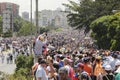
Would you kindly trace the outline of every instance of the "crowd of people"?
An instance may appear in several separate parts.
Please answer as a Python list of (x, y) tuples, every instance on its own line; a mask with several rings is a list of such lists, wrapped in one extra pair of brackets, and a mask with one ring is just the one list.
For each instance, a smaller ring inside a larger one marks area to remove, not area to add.
[[(17, 37), (15, 38), (4, 38), (1, 40), (0, 41), (0, 53), (1, 63), (5, 63), (6, 62), (7, 64), (15, 62), (16, 58), (19, 54), (23, 54), (27, 56), (30, 55), (30, 50), (31, 46), (30, 46), (32, 42), (33, 44), (34, 37), (30, 38), (32, 37)], [(5, 60), (6, 58), (6, 61)]]
[(34, 58), (34, 64), (32, 67), (33, 79), (36, 80), (120, 80), (120, 51), (113, 51), (109, 50), (97, 49), (94, 47), (92, 38), (85, 38), (84, 31), (81, 31), (79, 32), (75, 30), (63, 30), (65, 31), (50, 33), (44, 33), (40, 35), (37, 37), (26, 37), (10, 38), (6, 38), (2, 40), (0, 40), (0, 52), (1, 54), (0, 56), (3, 62), (5, 57), (3, 51), (8, 49), (12, 49), (12, 52), (7, 55), (8, 56), (7, 61), (8, 63), (12, 63), (13, 59), (16, 59), (16, 56), (20, 54), (22, 54), (26, 56), (29, 56), (31, 53), (32, 48), (33, 48)]
[[(81, 31), (81, 33), (74, 31), (62, 31), (62, 32), (46, 34), (47, 33), (39, 35), (36, 40), (34, 45), (34, 49), (33, 50), (35, 55), (34, 64), (32, 67), (32, 71), (34, 76), (34, 80), (120, 80), (120, 51), (116, 51), (104, 50), (100, 49), (100, 50), (94, 48), (91, 44), (92, 39), (88, 40), (90, 41), (87, 40), (87, 46), (83, 45), (83, 43), (86, 44), (84, 37), (85, 37)], [(82, 46), (82, 48), (79, 47)]]

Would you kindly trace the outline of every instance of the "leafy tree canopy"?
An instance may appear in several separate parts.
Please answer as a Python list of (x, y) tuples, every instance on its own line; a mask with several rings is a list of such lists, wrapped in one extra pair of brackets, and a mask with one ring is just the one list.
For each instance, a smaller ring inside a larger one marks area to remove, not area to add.
[(27, 36), (31, 34), (31, 33), (34, 34), (36, 30), (35, 31), (35, 27), (32, 23), (32, 31), (31, 28), (31, 23), (26, 21), (22, 22), (22, 23), (21, 27), (18, 32), (18, 36)]
[(116, 50), (120, 50), (120, 40), (119, 42), (120, 38), (120, 13), (116, 13), (116, 14), (109, 16), (104, 16), (99, 18), (92, 22), (93, 23), (89, 26), (91, 27), (93, 32), (92, 31), (92, 36), (96, 41), (97, 39), (97, 44), (99, 47), (100, 48), (105, 49)]
[(120, 0), (93, 0), (95, 1), (91, 0), (78, 0), (78, 2), (74, 2), (73, 0), (69, 0), (70, 4), (63, 4), (71, 10), (71, 12), (69, 12), (67, 18), (68, 16), (68, 21), (71, 26), (76, 29), (78, 29), (85, 28), (85, 32), (88, 32), (90, 30), (90, 26), (91, 22), (100, 17), (103, 16), (112, 14), (112, 11), (115, 10), (119, 10), (120, 8)]
[(20, 29), (24, 24), (24, 22), (27, 22), (20, 17), (18, 17), (14, 19), (14, 32), (18, 32)]
[(0, 34), (2, 34), (2, 17), (0, 15)]

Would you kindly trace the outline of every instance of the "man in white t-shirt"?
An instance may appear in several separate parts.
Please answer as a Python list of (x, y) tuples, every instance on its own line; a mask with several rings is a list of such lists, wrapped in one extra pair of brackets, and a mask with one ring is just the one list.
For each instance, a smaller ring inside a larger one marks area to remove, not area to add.
[(45, 60), (41, 60), (40, 63), (40, 64), (37, 69), (36, 74), (36, 80), (48, 80), (48, 78), (47, 74), (48, 74), (46, 70), (45, 71), (46, 65), (46, 61)]
[(119, 61), (120, 60), (116, 57), (118, 57), (116, 53), (115, 53), (112, 55), (113, 59), (113, 60), (110, 64), (110, 65), (112, 68), (112, 70), (115, 70), (115, 63)]

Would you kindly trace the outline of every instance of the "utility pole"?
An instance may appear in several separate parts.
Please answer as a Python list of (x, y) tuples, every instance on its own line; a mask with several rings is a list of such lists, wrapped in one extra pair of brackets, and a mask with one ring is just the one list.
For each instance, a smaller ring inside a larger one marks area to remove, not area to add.
[(13, 11), (10, 9), (9, 8), (10, 12), (10, 16), (11, 20), (10, 18), (11, 22), (11, 27), (12, 37), (14, 37), (14, 27), (13, 23), (14, 25), (14, 20)]
[[(32, 33), (33, 35), (32, 26), (32, 0), (31, 0), (30, 9), (30, 15), (31, 15), (30, 19), (31, 25), (30, 24), (31, 34), (31, 40), (32, 40)], [(32, 54), (32, 46), (33, 48), (32, 44), (33, 45), (32, 41), (31, 41), (30, 46), (30, 54)]]
[(10, 16), (11, 20), (10, 18), (11, 21), (10, 26), (11, 26), (12, 38), (13, 36), (13, 14), (11, 10)]
[(36, 37), (37, 37), (39, 33), (38, 22), (38, 0), (36, 0)]
[(31, 15), (30, 19), (31, 25), (30, 24), (31, 34), (31, 38), (33, 33), (32, 30), (32, 0), (31, 0), (30, 11), (30, 15)]

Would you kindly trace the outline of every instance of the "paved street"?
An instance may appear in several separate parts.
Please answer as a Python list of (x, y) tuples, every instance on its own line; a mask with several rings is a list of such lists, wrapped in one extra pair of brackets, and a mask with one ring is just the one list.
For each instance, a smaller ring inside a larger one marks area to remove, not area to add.
[(7, 54), (11, 52), (12, 51), (6, 51), (8, 52), (3, 52), (5, 57), (4, 59), (4, 63), (2, 63), (2, 60), (0, 56), (0, 71), (1, 71), (8, 74), (13, 74), (15, 70), (16, 66), (14, 63), (10, 64), (7, 64)]

